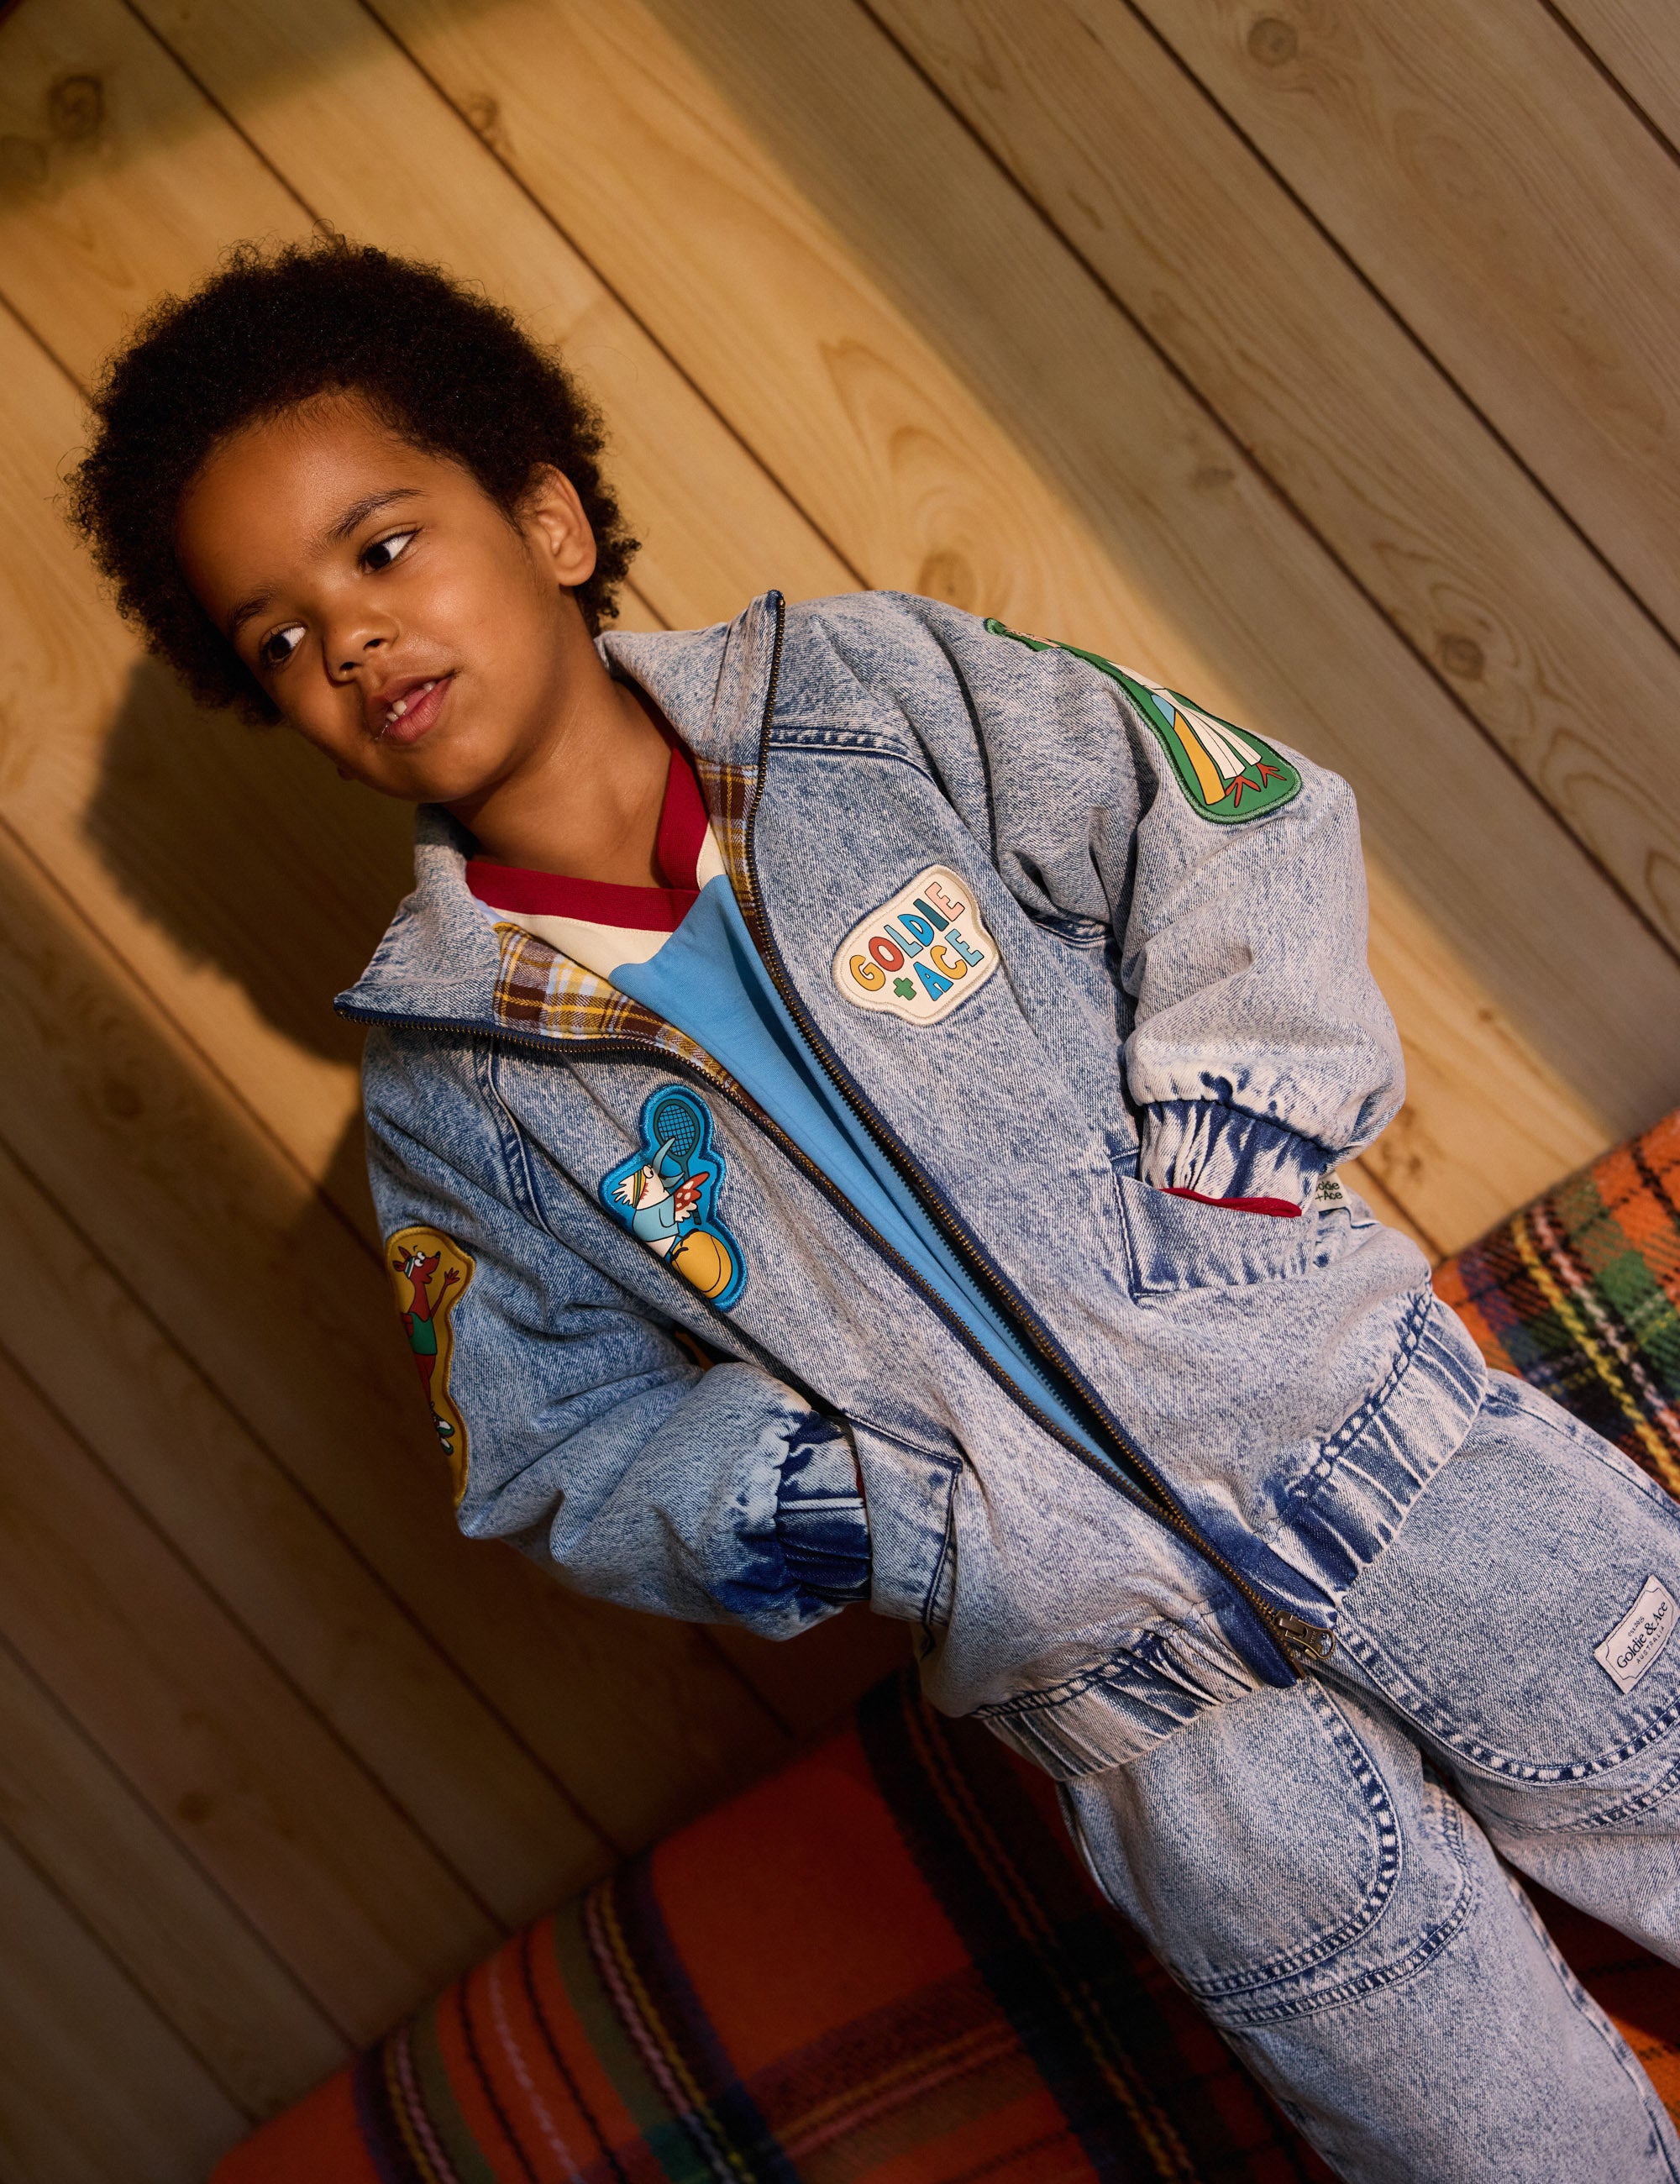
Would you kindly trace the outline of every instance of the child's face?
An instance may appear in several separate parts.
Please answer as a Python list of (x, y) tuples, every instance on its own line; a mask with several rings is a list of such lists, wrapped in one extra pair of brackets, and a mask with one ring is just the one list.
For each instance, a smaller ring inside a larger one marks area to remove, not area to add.
[(565, 723), (568, 691), (598, 663), (570, 589), (594, 569), (595, 543), (573, 488), (557, 472), (547, 472), (514, 523), (464, 468), (404, 441), (350, 397), (332, 396), (242, 431), (214, 450), (184, 493), (177, 513), (176, 548), (188, 582), (290, 724), (335, 761), (342, 773), (404, 800), (473, 803), (534, 758)]

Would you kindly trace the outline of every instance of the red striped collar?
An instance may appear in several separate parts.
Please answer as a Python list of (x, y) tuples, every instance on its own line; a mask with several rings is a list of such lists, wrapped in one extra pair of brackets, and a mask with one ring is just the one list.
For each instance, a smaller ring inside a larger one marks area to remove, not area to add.
[(476, 857), (468, 861), (464, 877), (472, 894), (489, 908), (521, 914), (564, 917), (643, 932), (675, 931), (698, 898), (697, 865), (708, 829), (708, 816), (692, 762), (681, 743), (674, 741), (655, 845), (655, 865), (667, 885), (643, 887), (584, 880), (548, 872), (504, 866)]

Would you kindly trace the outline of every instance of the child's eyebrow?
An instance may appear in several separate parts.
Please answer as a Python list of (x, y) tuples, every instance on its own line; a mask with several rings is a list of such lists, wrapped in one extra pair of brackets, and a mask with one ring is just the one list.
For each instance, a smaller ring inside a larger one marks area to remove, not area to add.
[(245, 624), (254, 616), (264, 610), (272, 599), (272, 593), (265, 592), (249, 598), (235, 609), (228, 618), (226, 634), (230, 642), (236, 638)]
[[(383, 508), (407, 499), (422, 497), (420, 488), (392, 488), (366, 495), (345, 509), (320, 535), (316, 544), (323, 546), (341, 543), (353, 533), (368, 516)], [(266, 590), (242, 602), (227, 618), (226, 634), (231, 642), (246, 623), (267, 608), (275, 594)]]
[(321, 535), (319, 543), (323, 545), (342, 543), (370, 515), (385, 507), (403, 500), (421, 497), (418, 488), (392, 488), (368, 495), (348, 506)]

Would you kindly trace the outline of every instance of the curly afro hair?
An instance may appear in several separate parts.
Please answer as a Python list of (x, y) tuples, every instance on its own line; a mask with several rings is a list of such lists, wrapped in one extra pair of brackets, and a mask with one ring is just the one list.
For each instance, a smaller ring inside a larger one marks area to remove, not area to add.
[(637, 547), (601, 471), (603, 421), (557, 358), (531, 342), (509, 313), (431, 267), (324, 233), (306, 245), (235, 247), (217, 272), (189, 296), (161, 299), (106, 365), (91, 402), (97, 432), (91, 448), (67, 480), (68, 515), (114, 588), (118, 609), (205, 705), (237, 707), (251, 722), (272, 722), (279, 713), (192, 594), (175, 560), (174, 525), (181, 494), (216, 443), (239, 428), (330, 393), (352, 392), (407, 441), (460, 463), (510, 516), (539, 465), (558, 468), (576, 488), (598, 543), (597, 567), (574, 594), (592, 634), (609, 615)]

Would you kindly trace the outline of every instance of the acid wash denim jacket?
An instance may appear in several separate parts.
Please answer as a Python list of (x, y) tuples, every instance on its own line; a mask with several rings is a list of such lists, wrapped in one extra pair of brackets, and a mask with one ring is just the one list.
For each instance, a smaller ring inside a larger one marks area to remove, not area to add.
[[(1101, 661), (920, 598), (876, 593), (789, 607), (770, 593), (729, 624), (693, 632), (604, 635), (606, 662), (658, 705), (692, 752), (732, 886), (778, 989), (822, 1063), (971, 1273), (1022, 1333), (1101, 1453), (1054, 1424), (711, 1058), (672, 1026), (518, 927), (491, 924), (463, 881), (465, 839), (439, 811), (420, 815), (416, 885), (341, 1011), (370, 1023), (364, 1073), (372, 1182), (401, 1311), (457, 1480), (462, 1529), (512, 1540), (575, 1588), (637, 1607), (788, 1637), (836, 1609), (820, 1573), (863, 1560), (873, 1607), (918, 1625), (924, 1689), (944, 1711), (974, 1713), (1062, 1780), (1126, 1762), (1215, 1703), (1296, 1674), (1332, 1645), (1338, 1600), (1468, 1431), (1485, 1369), (1415, 1246), (1324, 1177), (1383, 1127), (1402, 1097), (1397, 1035), (1366, 967), (1364, 879), (1353, 795), (1340, 778)], [(693, 1252), (648, 1249), (603, 1184), (688, 1156), (698, 1131), (702, 1238)], [(961, 905), (937, 978), (910, 977), (941, 915)], [(1180, 1191), (1304, 1206), (1293, 1219), (1204, 1204)]]

